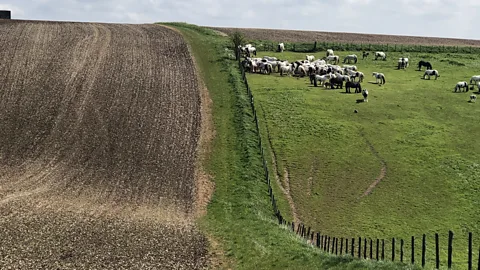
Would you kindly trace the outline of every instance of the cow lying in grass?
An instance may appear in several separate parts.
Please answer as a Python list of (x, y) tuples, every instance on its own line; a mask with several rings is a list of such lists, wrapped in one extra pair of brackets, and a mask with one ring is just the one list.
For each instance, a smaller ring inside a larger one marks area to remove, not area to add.
[(473, 94), (471, 95), (470, 96), (470, 102), (476, 102), (477, 97), (475, 97), (477, 96)]

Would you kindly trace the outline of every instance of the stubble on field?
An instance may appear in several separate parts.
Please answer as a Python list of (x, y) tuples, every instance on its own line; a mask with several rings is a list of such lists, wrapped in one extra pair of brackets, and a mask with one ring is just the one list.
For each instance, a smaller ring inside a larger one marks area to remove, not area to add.
[(202, 269), (207, 263), (207, 239), (195, 227), (197, 190), (195, 178), (195, 161), (201, 121), (201, 99), (192, 58), (181, 35), (167, 28), (155, 25), (129, 25), (16, 21), (1, 21), (0, 57), (5, 60), (0, 63), (0, 122), (2, 126), (0, 133), (0, 265), (24, 269), (31, 269), (59, 267), (63, 269), (170, 269)]

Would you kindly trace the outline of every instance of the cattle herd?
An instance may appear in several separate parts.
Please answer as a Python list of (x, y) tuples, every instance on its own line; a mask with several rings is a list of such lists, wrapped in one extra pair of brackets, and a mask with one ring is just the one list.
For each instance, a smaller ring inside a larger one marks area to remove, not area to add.
[[(355, 54), (345, 56), (343, 59), (343, 66), (338, 65), (340, 61), (340, 57), (334, 54), (333, 49), (328, 49), (325, 56), (321, 59), (317, 59), (312, 55), (306, 55), (305, 59), (296, 60), (292, 62), (285, 60), (280, 60), (275, 57), (265, 56), (261, 58), (256, 57), (256, 49), (250, 44), (239, 46), (240, 53), (243, 53), (244, 59), (242, 65), (245, 71), (253, 73), (268, 74), (275, 72), (280, 73), (280, 76), (286, 76), (309, 77), (310, 81), (315, 87), (319, 86), (328, 87), (332, 89), (343, 89), (344, 84), (347, 93), (350, 93), (350, 89), (354, 88), (356, 93), (363, 93), (365, 102), (369, 91), (362, 90), (361, 84), (365, 76), (363, 72), (359, 71), (355, 65), (350, 65), (352, 61), (356, 65), (358, 58)], [(458, 82), (454, 89), (455, 92), (464, 90), (468, 92), (469, 86), (472, 91), (475, 85), (480, 93), (480, 75), (472, 76), (469, 85), (466, 81)], [(422, 78), (429, 80), (433, 75), (436, 79), (441, 76), (437, 70), (433, 69), (430, 63), (422, 60), (418, 64), (418, 70), (427, 67)], [(410, 60), (406, 57), (400, 57), (397, 63), (397, 69), (408, 69)], [(380, 85), (385, 84), (386, 80), (384, 74), (379, 72), (373, 72), (372, 76), (376, 79), (376, 83)], [(385, 52), (374, 52), (375, 60), (387, 61), (387, 56)], [(283, 43), (279, 43), (277, 47), (279, 52), (283, 52), (285, 48)], [(470, 102), (476, 102), (476, 97), (473, 93), (470, 97)], [(369, 53), (364, 51), (362, 57), (363, 60), (368, 57)]]

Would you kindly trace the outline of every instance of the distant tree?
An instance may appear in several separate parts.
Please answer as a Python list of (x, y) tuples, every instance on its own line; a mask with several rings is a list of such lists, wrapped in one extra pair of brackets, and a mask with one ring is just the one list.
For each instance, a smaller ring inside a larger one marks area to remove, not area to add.
[(236, 59), (237, 61), (240, 57), (240, 52), (239, 47), (243, 42), (244, 44), (245, 39), (244, 35), (240, 32), (239, 31), (235, 31), (230, 37), (231, 40), (234, 45), (234, 47)]

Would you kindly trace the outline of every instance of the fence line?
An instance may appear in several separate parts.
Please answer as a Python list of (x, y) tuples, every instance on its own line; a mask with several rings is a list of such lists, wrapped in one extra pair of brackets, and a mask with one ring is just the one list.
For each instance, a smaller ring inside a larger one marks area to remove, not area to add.
[[(274, 214), (279, 224), (291, 230), (299, 236), (312, 244), (316, 243), (316, 247), (323, 251), (338, 255), (338, 241), (340, 238), (340, 256), (342, 253), (344, 238), (328, 236), (319, 232), (314, 232), (309, 226), (308, 228), (303, 224), (296, 224), (285, 219), (278, 208), (271, 184), (270, 175), (265, 155), (259, 126), (259, 122), (256, 111), (254, 101), (254, 97), (247, 80), (246, 74), (239, 57), (238, 62), (244, 84), (245, 84), (250, 101), (255, 122), (261, 156), (264, 169), (265, 179), (268, 189), (268, 193), (270, 197)], [(367, 256), (367, 238), (364, 238), (363, 254), (363, 258), (372, 260), (385, 261), (385, 239), (381, 239), (381, 257), (379, 260), (379, 249), (380, 239), (376, 239), (375, 259), (373, 256), (373, 239), (369, 240), (369, 256)], [(452, 258), (453, 250), (453, 239), (454, 235), (452, 231), (449, 231), (448, 240), (448, 268), (450, 269), (453, 264)], [(439, 235), (435, 232), (435, 261), (436, 269), (440, 268), (440, 254)], [(473, 249), (472, 244), (472, 234), (470, 231), (468, 241), (468, 270), (472, 270), (473, 265), (472, 258)], [(423, 233), (422, 240), (421, 265), (424, 269), (426, 262), (426, 235)], [(414, 255), (414, 249), (415, 237), (411, 236), (411, 264), (415, 264)], [(396, 238), (391, 239), (392, 248), (391, 261), (395, 261), (396, 250), (395, 246)], [(400, 261), (403, 262), (404, 250), (404, 240), (400, 238)], [(358, 237), (358, 258), (362, 259), (362, 238)], [(350, 255), (354, 258), (355, 244), (355, 238), (351, 238)], [(345, 254), (349, 254), (348, 245), (348, 238), (345, 238)], [(480, 249), (479, 249), (477, 270), (480, 270)], [(297, 227), (295, 231), (295, 224)]]

